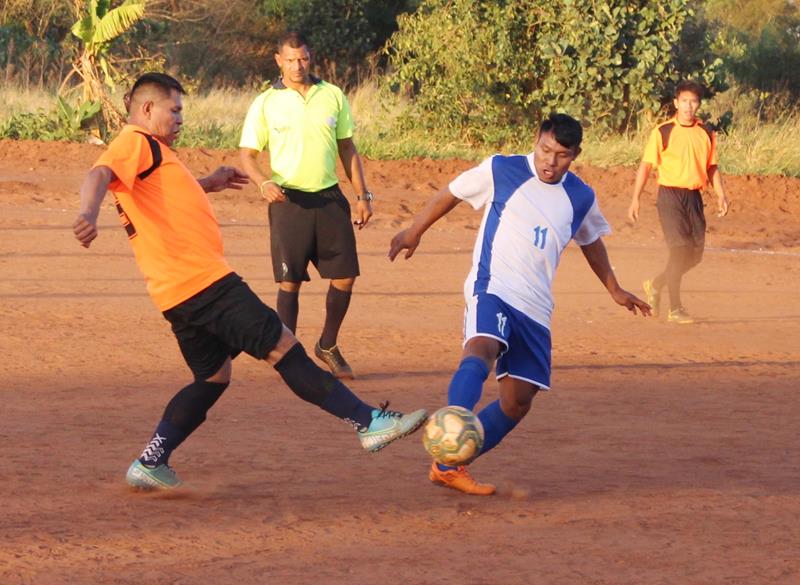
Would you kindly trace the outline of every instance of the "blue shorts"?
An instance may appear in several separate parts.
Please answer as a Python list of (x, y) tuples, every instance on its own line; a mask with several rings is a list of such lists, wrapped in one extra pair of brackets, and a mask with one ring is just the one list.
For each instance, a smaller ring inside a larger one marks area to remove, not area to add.
[(464, 335), (464, 343), (475, 337), (489, 337), (497, 340), (505, 347), (496, 361), (496, 375), (498, 380), (506, 376), (530, 382), (543, 390), (550, 389), (551, 355), (551, 337), (548, 329), (506, 303), (496, 295), (482, 293), (473, 297), (468, 301), (465, 312)]

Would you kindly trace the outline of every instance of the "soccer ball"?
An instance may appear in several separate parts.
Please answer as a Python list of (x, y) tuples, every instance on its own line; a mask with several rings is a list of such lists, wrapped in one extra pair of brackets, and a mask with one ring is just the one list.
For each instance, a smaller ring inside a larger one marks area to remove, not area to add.
[(426, 450), (436, 462), (450, 466), (456, 466), (465, 465), (471, 462), (480, 454), (484, 439), (484, 429), (479, 419), (468, 409), (458, 406), (446, 406), (436, 411), (429, 419), (424, 429), (423, 438), (423, 443)]

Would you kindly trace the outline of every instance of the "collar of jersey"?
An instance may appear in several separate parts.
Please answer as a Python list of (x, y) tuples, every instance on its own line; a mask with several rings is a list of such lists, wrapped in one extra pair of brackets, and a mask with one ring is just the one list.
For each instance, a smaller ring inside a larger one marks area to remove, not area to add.
[(688, 125), (685, 125), (681, 124), (676, 115), (672, 119), (677, 126), (686, 128), (690, 128), (695, 126), (702, 122), (701, 121), (700, 119), (696, 117), (693, 120), (692, 124)]
[[(271, 88), (281, 90), (289, 88), (283, 83), (282, 78), (279, 77), (272, 83)], [(321, 83), (322, 80), (312, 75), (309, 76), (312, 83), (316, 85)]]

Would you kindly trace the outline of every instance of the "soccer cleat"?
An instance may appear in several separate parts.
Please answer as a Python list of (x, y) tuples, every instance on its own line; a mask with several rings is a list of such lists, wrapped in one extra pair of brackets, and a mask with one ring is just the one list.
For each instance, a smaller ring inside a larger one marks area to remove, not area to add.
[(166, 464), (161, 464), (154, 468), (149, 468), (143, 464), (137, 459), (129, 466), (126, 476), (126, 480), (129, 485), (135, 488), (148, 491), (155, 490), (167, 490), (176, 488), (182, 485), (182, 481), (178, 478), (174, 470)]
[(365, 429), (358, 431), (360, 441), (364, 449), (373, 453), (379, 451), (393, 442), (418, 430), (427, 421), (427, 413), (423, 408), (408, 414), (404, 414), (400, 412), (387, 410), (388, 401), (381, 405), (381, 410), (376, 409), (372, 411), (372, 420), (369, 426)]
[(323, 349), (318, 342), (315, 345), (314, 352), (317, 358), (324, 362), (337, 379), (354, 379), (355, 377), (351, 368), (342, 355), (337, 346), (327, 349)]
[(491, 484), (478, 482), (472, 477), (464, 466), (457, 467), (456, 469), (444, 471), (440, 470), (436, 462), (433, 462), (429, 474), (429, 478), (432, 483), (460, 491), (470, 495), (493, 495), (496, 491), (496, 487)]
[(694, 319), (690, 316), (684, 307), (678, 307), (678, 308), (670, 310), (667, 319), (668, 322), (679, 324), (690, 324), (694, 323)]
[(655, 288), (652, 280), (645, 280), (643, 283), (643, 289), (645, 293), (647, 302), (651, 306), (652, 310), (653, 316), (659, 316), (660, 296), (660, 291)]

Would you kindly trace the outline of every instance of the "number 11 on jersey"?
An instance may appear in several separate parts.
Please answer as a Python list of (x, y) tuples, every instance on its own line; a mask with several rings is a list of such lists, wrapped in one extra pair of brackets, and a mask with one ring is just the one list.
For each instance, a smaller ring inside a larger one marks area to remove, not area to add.
[(534, 239), (534, 245), (540, 249), (544, 249), (546, 244), (546, 240), (548, 228), (543, 228), (540, 226), (536, 226), (534, 229), (535, 238)]

